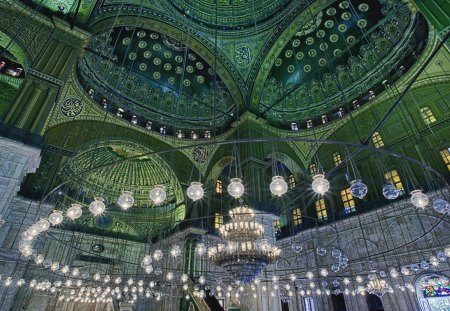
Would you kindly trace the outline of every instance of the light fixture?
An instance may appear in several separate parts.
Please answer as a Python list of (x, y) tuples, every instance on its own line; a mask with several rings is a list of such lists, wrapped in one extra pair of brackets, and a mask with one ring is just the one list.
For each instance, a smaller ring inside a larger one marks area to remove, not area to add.
[(330, 188), (330, 184), (328, 180), (326, 179), (324, 174), (317, 174), (313, 176), (312, 188), (314, 192), (315, 192), (322, 195), (326, 193), (329, 189)]
[(450, 205), (446, 200), (439, 198), (438, 198), (434, 200), (433, 205), (433, 209), (437, 212), (442, 213), (446, 213), (450, 211)]
[(204, 190), (201, 183), (199, 182), (191, 182), (190, 185), (187, 190), (187, 196), (194, 201), (196, 201), (202, 199), (204, 195)]
[(105, 212), (105, 208), (104, 199), (99, 197), (95, 197), (93, 202), (90, 203), (89, 208), (90, 212), (95, 216), (98, 216), (104, 213)]
[(205, 244), (202, 243), (198, 243), (195, 248), (195, 253), (200, 256), (202, 256), (206, 253), (207, 249), (205, 245)]
[(175, 244), (175, 245), (172, 246), (170, 251), (170, 255), (175, 258), (179, 257), (181, 254), (181, 250), (180, 246)]
[(427, 195), (422, 192), (422, 190), (413, 190), (411, 193), (411, 198), (410, 200), (412, 205), (413, 205), (419, 208), (425, 208), (429, 202), (429, 199)]
[(368, 190), (367, 186), (360, 180), (358, 179), (352, 181), (350, 187), (351, 194), (355, 197), (360, 198), (358, 199), (363, 199), (366, 194), (367, 194)]
[(398, 197), (400, 193), (397, 187), (391, 183), (388, 183), (384, 185), (382, 191), (384, 197), (389, 200), (393, 200), (397, 198)]
[(149, 197), (150, 195), (150, 198), (155, 205), (159, 205), (159, 204), (163, 203), (166, 198), (167, 194), (166, 195), (165, 187), (162, 185), (156, 185), (150, 192)]
[(66, 210), (66, 216), (71, 220), (75, 220), (81, 217), (82, 213), (82, 206), (79, 204), (72, 204), (70, 208)]
[(61, 224), (63, 220), (63, 215), (61, 211), (53, 211), (53, 213), (49, 215), (48, 221), (54, 226)]
[(386, 281), (382, 279), (376, 278), (374, 278), (368, 282), (367, 287), (367, 291), (371, 294), (375, 295), (381, 298), (383, 297), (385, 293), (389, 291), (389, 287)]
[(270, 185), (270, 190), (273, 195), (277, 196), (281, 196), (286, 193), (288, 189), (288, 185), (282, 176), (273, 176)]
[(117, 202), (120, 207), (124, 210), (126, 210), (133, 206), (134, 202), (134, 199), (132, 195), (133, 193), (130, 191), (123, 191), (119, 197)]
[[(48, 220), (46, 219), (41, 219), (33, 226), (38, 232), (42, 232), (48, 230), (50, 226), (50, 224)], [(31, 234), (31, 231), (30, 232)]]
[(228, 193), (233, 197), (237, 199), (241, 197), (243, 195), (245, 188), (244, 190), (244, 185), (242, 184), (242, 180), (239, 178), (232, 178), (230, 181), (230, 183), (227, 188)]
[(271, 263), (280, 256), (281, 251), (278, 247), (271, 245), (269, 241), (264, 238), (264, 230), (263, 225), (253, 219), (254, 211), (247, 206), (239, 206), (230, 211), (231, 222), (220, 225), (219, 231), (226, 244), (220, 243), (208, 249), (208, 257), (213, 263), (226, 269), (229, 274), (240, 284), (246, 284), (251, 282), (258, 278), (265, 266)]

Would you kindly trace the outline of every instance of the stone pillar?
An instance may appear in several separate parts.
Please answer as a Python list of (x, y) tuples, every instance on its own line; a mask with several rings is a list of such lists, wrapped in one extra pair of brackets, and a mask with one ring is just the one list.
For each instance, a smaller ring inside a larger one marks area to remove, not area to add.
[(90, 35), (77, 28), (72, 30), (67, 22), (54, 18), (55, 29), (53, 31), (52, 36), (48, 44), (30, 67), (26, 69), (26, 81), (21, 86), (10, 109), (3, 115), (4, 122), (11, 125), (31, 132), (35, 134), (42, 134), (44, 128), (47, 120), (56, 100), (58, 92), (67, 78)]
[[(16, 218), (16, 214), (11, 212), (11, 203), (20, 188), (20, 184), (27, 173), (35, 172), (40, 162), (40, 150), (5, 138), (0, 138), (0, 213), (6, 222), (0, 230), (0, 251), (4, 257), (9, 259), (4, 262), (0, 261), (2, 275), (14, 277), (16, 279), (21, 278), (25, 272), (26, 268), (23, 264), (16, 262), (20, 256), (14, 244), (14, 239), (11, 241), (11, 236), (10, 232), (18, 232), (19, 229), (14, 227), (10, 222), (17, 223), (17, 218), (13, 222), (11, 218)], [(0, 304), (3, 310), (10, 310), (13, 304), (18, 291), (18, 287), (9, 287), (11, 288), (0, 287)], [(19, 223), (23, 223), (25, 215), (21, 214), (22, 218)], [(6, 248), (5, 245), (11, 246)]]

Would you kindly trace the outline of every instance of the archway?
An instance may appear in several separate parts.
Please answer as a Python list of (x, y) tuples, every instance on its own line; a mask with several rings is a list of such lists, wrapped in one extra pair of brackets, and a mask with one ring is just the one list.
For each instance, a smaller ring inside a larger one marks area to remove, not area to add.
[(450, 283), (449, 278), (443, 275), (433, 274), (427, 274), (417, 279), (415, 286), (416, 290), (416, 294), (421, 311), (433, 311), (446, 310), (450, 309)]

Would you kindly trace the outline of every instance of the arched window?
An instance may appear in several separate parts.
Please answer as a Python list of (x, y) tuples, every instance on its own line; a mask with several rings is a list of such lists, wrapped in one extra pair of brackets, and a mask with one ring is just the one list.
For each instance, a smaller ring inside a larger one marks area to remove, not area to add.
[(347, 188), (341, 191), (341, 197), (344, 207), (345, 213), (350, 213), (354, 211), (355, 211), (355, 201), (352, 194), (351, 193), (350, 188)]
[(446, 165), (448, 170), (450, 171), (450, 147), (446, 149), (440, 151), (440, 154), (445, 164)]
[(293, 222), (295, 226), (300, 225), (302, 222), (302, 216), (301, 209), (299, 208), (297, 208), (293, 210)]
[(311, 175), (315, 175), (319, 173), (318, 172), (317, 165), (315, 163), (311, 163), (309, 169), (310, 169), (310, 173)]
[(375, 148), (381, 148), (385, 145), (384, 144), (383, 140), (379, 132), (375, 132), (372, 137), (372, 140), (374, 144)]
[(221, 180), (217, 180), (215, 184), (215, 192), (218, 193), (222, 193), (223, 187), (222, 181)]
[(421, 277), (416, 281), (415, 287), (415, 291), (420, 307), (422, 311), (435, 311), (442, 310), (442, 306), (448, 306), (450, 303), (450, 283), (448, 278), (442, 275), (434, 274), (429, 274)]
[(342, 163), (341, 156), (339, 152), (335, 152), (334, 154), (333, 152), (333, 159), (335, 166), (337, 166)]
[(325, 203), (324, 199), (320, 199), (316, 201), (315, 202), (315, 206), (318, 219), (325, 220), (327, 220), (327, 212)]
[(424, 123), (428, 125), (433, 123), (437, 121), (433, 113), (429, 107), (424, 107), (420, 109), (420, 114), (424, 122)]
[(288, 184), (289, 188), (294, 188), (296, 186), (296, 182), (295, 178), (293, 174), (290, 174), (288, 178)]
[(219, 226), (223, 224), (223, 215), (222, 215), (219, 213), (215, 213), (215, 220), (214, 225), (215, 229), (219, 229), (221, 227)]

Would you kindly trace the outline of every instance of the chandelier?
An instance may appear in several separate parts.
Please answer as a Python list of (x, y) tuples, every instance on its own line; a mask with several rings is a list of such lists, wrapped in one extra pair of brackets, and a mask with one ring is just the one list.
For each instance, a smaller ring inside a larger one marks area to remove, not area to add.
[(390, 290), (389, 286), (385, 280), (377, 278), (373, 278), (375, 279), (370, 280), (367, 285), (367, 290), (369, 294), (373, 294), (381, 298)]
[(240, 206), (233, 209), (229, 212), (232, 221), (220, 226), (219, 232), (226, 244), (220, 243), (208, 249), (208, 258), (216, 265), (225, 268), (235, 281), (245, 284), (252, 282), (255, 278), (259, 277), (265, 266), (271, 263), (280, 256), (281, 251), (278, 247), (271, 245), (267, 239), (264, 239), (264, 228), (262, 224), (254, 220), (254, 211), (247, 206)]

